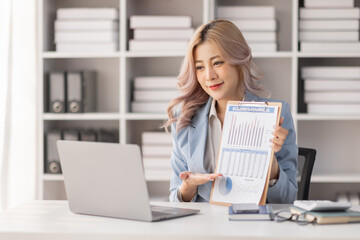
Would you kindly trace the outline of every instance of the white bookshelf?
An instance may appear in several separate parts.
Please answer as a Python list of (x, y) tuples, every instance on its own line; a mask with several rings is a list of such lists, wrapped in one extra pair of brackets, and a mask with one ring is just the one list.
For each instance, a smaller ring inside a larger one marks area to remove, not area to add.
[(315, 183), (360, 183), (360, 175), (358, 174), (318, 174), (320, 175), (316, 175), (312, 176), (312, 182)]
[(42, 54), (42, 58), (47, 59), (55, 58), (53, 59), (60, 58), (68, 58), (66, 59), (73, 58), (120, 58), (121, 54), (117, 52), (113, 53), (101, 53), (103, 54), (95, 53), (71, 53), (59, 52), (49, 51), (47, 52), (43, 52)]
[(73, 114), (69, 114), (63, 113), (65, 114), (60, 114), (44, 113), (43, 116), (43, 120), (49, 120), (47, 121), (54, 120), (117, 120), (120, 118), (120, 114), (116, 113), (87, 113)]
[[(317, 115), (304, 113), (298, 108), (299, 74), (301, 66), (322, 65), (339, 65), (360, 66), (360, 53), (303, 53), (298, 51), (298, 8), (304, 4), (302, 0), (145, 0), (38, 0), (38, 99), (39, 105), (38, 120), (38, 199), (66, 199), (62, 175), (44, 174), (44, 133), (47, 129), (65, 127), (119, 128), (119, 142), (141, 144), (141, 132), (159, 129), (166, 118), (166, 114), (130, 113), (131, 93), (131, 80), (137, 76), (157, 76), (177, 75), (185, 52), (172, 51), (166, 52), (132, 52), (128, 50), (129, 31), (128, 24), (130, 15), (191, 15), (194, 28), (216, 17), (217, 6), (248, 5), (268, 5), (275, 6), (278, 25), (278, 51), (271, 53), (254, 52), (253, 58), (263, 72), (264, 76), (263, 83), (272, 93), (272, 98), (284, 100), (290, 104), (298, 137), (298, 145), (317, 149), (317, 154), (312, 181), (317, 193), (312, 194), (312, 188), (309, 197), (334, 199), (336, 191), (360, 182), (360, 156), (356, 151), (360, 141), (356, 136), (360, 129), (360, 115)], [(66, 7), (114, 7), (119, 9), (119, 51), (112, 53), (55, 53), (54, 38), (54, 21), (56, 14), (56, 9)], [(94, 70), (98, 72), (98, 98), (99, 112), (82, 114), (54, 114), (46, 112), (45, 105), (46, 72), (64, 70)], [(167, 199), (169, 183), (167, 178), (152, 176), (147, 178), (151, 196), (155, 199)]]
[(63, 175), (57, 174), (43, 174), (43, 180), (46, 181), (62, 181), (64, 180)]

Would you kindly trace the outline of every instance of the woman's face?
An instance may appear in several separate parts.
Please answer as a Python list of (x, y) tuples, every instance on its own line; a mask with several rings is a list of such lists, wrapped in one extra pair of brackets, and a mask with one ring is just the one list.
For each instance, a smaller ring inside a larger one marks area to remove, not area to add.
[(226, 102), (229, 100), (242, 100), (243, 94), (242, 83), (242, 79), (240, 79), (239, 72), (237, 67), (226, 62), (224, 58), (218, 49), (217, 45), (207, 41), (197, 46), (195, 50), (194, 54), (196, 73), (197, 79), (204, 91), (210, 95), (214, 99), (218, 101), (222, 101)]

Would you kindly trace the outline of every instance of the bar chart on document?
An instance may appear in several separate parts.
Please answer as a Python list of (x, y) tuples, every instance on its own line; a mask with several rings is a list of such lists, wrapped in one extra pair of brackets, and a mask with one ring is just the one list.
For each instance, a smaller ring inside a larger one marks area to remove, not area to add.
[(228, 105), (224, 123), (219, 157), (217, 165), (217, 172), (222, 173), (223, 177), (216, 180), (214, 186), (213, 201), (233, 203), (248, 203), (253, 202), (258, 203), (262, 195), (271, 158), (272, 149), (270, 141), (272, 137), (273, 127), (276, 123), (278, 111), (278, 106), (273, 106), (252, 104)]

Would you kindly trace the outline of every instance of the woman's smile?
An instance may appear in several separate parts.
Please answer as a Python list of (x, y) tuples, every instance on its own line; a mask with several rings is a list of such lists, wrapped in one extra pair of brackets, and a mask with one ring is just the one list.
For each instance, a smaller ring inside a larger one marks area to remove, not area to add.
[(224, 82), (218, 84), (214, 84), (208, 87), (212, 90), (215, 90), (219, 88), (220, 88), (223, 83)]

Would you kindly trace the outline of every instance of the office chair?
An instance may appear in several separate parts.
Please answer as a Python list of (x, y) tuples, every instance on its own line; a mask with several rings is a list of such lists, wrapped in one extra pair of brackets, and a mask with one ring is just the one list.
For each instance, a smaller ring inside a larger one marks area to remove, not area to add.
[(311, 177), (314, 164), (316, 155), (316, 151), (315, 149), (299, 147), (298, 158), (298, 177), (297, 175), (298, 188), (297, 199), (300, 200), (308, 200), (308, 196), (309, 192), (310, 184)]

